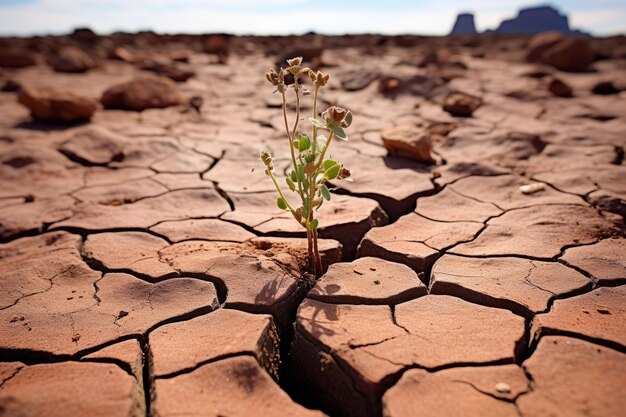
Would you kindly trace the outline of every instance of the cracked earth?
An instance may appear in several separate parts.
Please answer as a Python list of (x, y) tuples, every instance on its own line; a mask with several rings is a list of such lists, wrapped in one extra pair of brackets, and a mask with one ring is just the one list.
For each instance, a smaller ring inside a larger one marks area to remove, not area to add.
[[(201, 52), (200, 38), (152, 37), (148, 34), (125, 38), (4, 40), (39, 52), (74, 43), (95, 54), (98, 66), (78, 75), (58, 72), (43, 64), (0, 71), (0, 80), (36, 89), (54, 87), (97, 101), (105, 90), (145, 73), (147, 58), (174, 63), (194, 76), (174, 85), (166, 103), (140, 111), (98, 108), (89, 123), (60, 125), (34, 121), (6, 84), (0, 102), (0, 416), (372, 416), (621, 416), (626, 408), (626, 252), (625, 228), (626, 172), (623, 165), (626, 125), (625, 93), (598, 95), (590, 91), (594, 84), (624, 77), (625, 59), (607, 56), (586, 73), (568, 73), (515, 59), (509, 51), (522, 48), (524, 40), (395, 39), (380, 37), (309, 39), (326, 43), (323, 51), (304, 48), (299, 52), (332, 76), (322, 102), (344, 106), (355, 114), (349, 142), (336, 144), (333, 151), (353, 171), (354, 183), (336, 183), (331, 202), (320, 209), (320, 248), (326, 273), (316, 283), (306, 279), (306, 235), (293, 219), (275, 207), (275, 192), (258, 159), (258, 149), (268, 147), (276, 154), (276, 168), (286, 169), (289, 163), (278, 102), (262, 76), (292, 39), (231, 38), (228, 55)], [(382, 140), (389, 129), (430, 136), (435, 165), (388, 154)], [(470, 117), (455, 117), (441, 107), (449, 92), (469, 93), (483, 101)], [(558, 78), (574, 88), (574, 97), (560, 98), (546, 90), (546, 79)], [(446, 48), (447, 59), (431, 59), (435, 48)], [(126, 44), (125, 56), (115, 44)], [(531, 183), (534, 192), (521, 192)]]

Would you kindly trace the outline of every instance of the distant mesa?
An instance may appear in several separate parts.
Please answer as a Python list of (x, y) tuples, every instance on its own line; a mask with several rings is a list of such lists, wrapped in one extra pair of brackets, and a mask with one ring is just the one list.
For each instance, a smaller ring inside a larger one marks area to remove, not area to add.
[[(567, 35), (585, 35), (580, 31), (571, 29), (568, 21), (568, 17), (551, 6), (539, 6), (521, 9), (516, 17), (511, 19), (507, 19), (501, 22), (497, 29), (493, 30), (488, 30), (484, 33), (495, 33), (517, 35), (521, 35), (526, 34), (530, 35), (550, 31), (560, 32)], [(450, 34), (453, 35), (459, 35), (474, 34), (478, 33), (475, 28), (473, 14), (469, 13), (460, 13)]]
[(470, 35), (478, 33), (475, 26), (474, 19), (474, 15), (470, 13), (461, 13), (457, 15), (457, 18), (452, 30), (451, 35)]

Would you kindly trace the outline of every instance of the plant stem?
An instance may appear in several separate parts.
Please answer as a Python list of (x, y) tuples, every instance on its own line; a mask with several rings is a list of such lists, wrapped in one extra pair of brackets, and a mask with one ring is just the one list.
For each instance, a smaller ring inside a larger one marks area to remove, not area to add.
[(329, 137), (320, 155), (319, 161), (318, 162), (316, 166), (316, 171), (322, 163), (326, 152), (334, 136), (334, 132), (330, 131)]
[[(320, 86), (316, 85), (314, 93), (313, 104), (313, 119), (317, 119), (318, 114), (317, 113), (317, 101), (318, 93)], [(315, 154), (317, 142), (317, 126), (313, 125), (313, 139), (312, 137), (313, 142), (312, 146), (313, 154)]]
[(290, 211), (294, 212), (294, 210), (289, 203), (289, 202), (285, 197), (272, 172), (268, 169), (267, 171), (275, 186), (280, 196), (285, 202)]
[(292, 133), (292, 138), (295, 138), (296, 130), (298, 126), (300, 117), (300, 105), (299, 88), (297, 88), (298, 77), (294, 75), (294, 89), (296, 97), (296, 117), (293, 128)]
[[(285, 128), (288, 137), (293, 167), (293, 170), (297, 171), (297, 165), (294, 150), (293, 141), (293, 137), (289, 129), (287, 117), (286, 101), (286, 97), (284, 92), (282, 92), (282, 109)], [(298, 192), (301, 198), (303, 197), (302, 188), (299, 180), (298, 182)], [(299, 107), (299, 99), (298, 101), (298, 109)], [(297, 118), (296, 120), (296, 127), (297, 125)]]

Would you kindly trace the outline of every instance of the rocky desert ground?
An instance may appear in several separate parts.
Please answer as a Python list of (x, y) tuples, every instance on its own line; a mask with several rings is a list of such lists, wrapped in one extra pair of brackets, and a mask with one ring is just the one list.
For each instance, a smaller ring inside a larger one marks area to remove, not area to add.
[[(624, 145), (626, 141), (626, 39), (571, 38), (545, 33), (534, 38), (489, 35), (445, 38), (365, 36), (324, 37), (313, 34), (297, 37), (163, 36), (147, 33), (100, 36), (84, 29), (67, 36), (0, 40), (0, 416), (524, 416), (623, 416), (626, 409), (626, 273)], [(306, 275), (306, 240), (298, 223), (275, 207), (276, 194), (258, 159), (258, 149), (269, 147), (282, 169), (289, 164), (279, 100), (265, 80), (264, 72), (291, 56), (303, 56), (306, 65), (332, 74), (321, 102), (346, 107), (355, 114), (349, 141), (334, 143), (333, 152), (352, 170), (353, 182), (334, 183), (333, 199), (320, 210), (320, 243), (327, 272), (317, 282)]]

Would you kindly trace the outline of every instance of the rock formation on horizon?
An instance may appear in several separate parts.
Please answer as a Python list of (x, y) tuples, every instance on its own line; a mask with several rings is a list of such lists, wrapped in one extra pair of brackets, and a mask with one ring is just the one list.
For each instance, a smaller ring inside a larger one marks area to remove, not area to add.
[(474, 19), (474, 15), (471, 13), (459, 13), (457, 17), (456, 21), (450, 34), (453, 35), (461, 35), (476, 34), (478, 33), (475, 26)]
[[(580, 31), (571, 29), (566, 15), (561, 13), (551, 6), (539, 6), (521, 9), (516, 17), (502, 21), (496, 30), (488, 30), (484, 33), (496, 33), (516, 35), (533, 34), (550, 31), (560, 32), (567, 35), (585, 35)], [(474, 21), (474, 15), (470, 13), (459, 13), (450, 35), (474, 34), (478, 33), (475, 28)]]
[(568, 17), (559, 13), (557, 10), (549, 6), (542, 6), (538, 7), (525, 8), (520, 10), (516, 18), (504, 20), (495, 31), (496, 33), (511, 34), (534, 34), (547, 31), (556, 31), (564, 33), (571, 33), (568, 21)]

